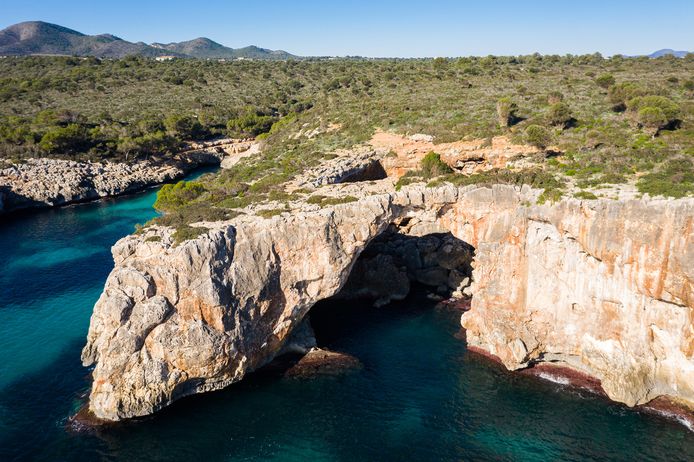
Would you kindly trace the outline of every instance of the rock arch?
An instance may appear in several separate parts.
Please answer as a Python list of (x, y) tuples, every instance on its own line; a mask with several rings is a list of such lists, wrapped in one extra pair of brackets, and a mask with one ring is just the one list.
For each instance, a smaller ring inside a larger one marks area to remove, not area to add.
[[(534, 205), (538, 192), (506, 186), (457, 188), (448, 186), (435, 188), (412, 187), (396, 193), (378, 195), (326, 209), (287, 214), (269, 219), (242, 217), (231, 223), (219, 224), (205, 235), (174, 248), (169, 229), (154, 229), (142, 236), (128, 236), (114, 246), (115, 267), (94, 310), (83, 356), (84, 365), (95, 365), (89, 408), (99, 419), (118, 420), (149, 414), (186, 395), (225, 387), (274, 358), (314, 303), (339, 293), (362, 251), (392, 224), (406, 221), (409, 234), (447, 233), (475, 247), (472, 309), (461, 319), (470, 343), (499, 357), (509, 370), (523, 367), (534, 361), (558, 361), (598, 377), (611, 398), (633, 405), (662, 394), (694, 402), (694, 345), (692, 281), (694, 200), (619, 202), (566, 200), (554, 205)], [(156, 232), (162, 240), (146, 239)]]

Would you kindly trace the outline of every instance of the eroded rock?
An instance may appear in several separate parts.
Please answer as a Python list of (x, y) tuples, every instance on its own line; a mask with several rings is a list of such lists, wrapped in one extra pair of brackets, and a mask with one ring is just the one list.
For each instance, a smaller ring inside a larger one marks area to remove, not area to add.
[[(95, 308), (83, 357), (85, 365), (95, 364), (89, 408), (99, 419), (118, 420), (148, 414), (185, 395), (222, 388), (277, 357), (314, 304), (341, 291), (364, 249), (395, 222), (411, 236), (424, 236), (429, 232), (448, 233), (475, 248), (472, 286), (463, 290), (474, 292), (471, 309), (461, 316), (470, 344), (496, 355), (511, 370), (539, 361), (554, 361), (599, 378), (609, 397), (633, 406), (663, 394), (694, 404), (694, 322), (692, 318), (694, 267), (694, 200), (563, 201), (553, 205), (531, 205), (539, 192), (507, 186), (488, 188), (442, 186), (437, 188), (414, 187), (320, 210), (299, 212), (267, 219), (245, 216), (217, 226), (198, 238), (173, 247), (169, 229), (158, 229), (161, 241), (146, 241), (147, 236), (128, 236), (112, 248), (116, 265)], [(451, 268), (430, 281), (450, 286), (469, 282), (455, 273), (459, 260), (453, 247), (427, 245), (425, 254), (410, 252), (413, 266), (430, 258)]]

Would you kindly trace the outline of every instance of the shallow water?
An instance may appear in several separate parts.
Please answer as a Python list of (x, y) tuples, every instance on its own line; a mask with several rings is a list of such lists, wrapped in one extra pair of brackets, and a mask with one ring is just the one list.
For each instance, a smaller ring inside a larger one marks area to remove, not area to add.
[(195, 460), (218, 461), (255, 460), (452, 460), (694, 460), (694, 433), (673, 421), (635, 411), (563, 385), (509, 373), (468, 351), (456, 336), (459, 314), (433, 308), (427, 300), (418, 298), (377, 310), (357, 304), (324, 303), (312, 316), (322, 344), (357, 356), (365, 367), (339, 376), (295, 379), (255, 375), (220, 392), (184, 399), (154, 417), (94, 434), (76, 434), (65, 430), (66, 419), (81, 404), (88, 385), (88, 370), (80, 366), (79, 356), (87, 331), (91, 310), (113, 265), (109, 246), (153, 215), (154, 191), (134, 196), (17, 216), (0, 222), (0, 257), (4, 265), (0, 280), (0, 460)]

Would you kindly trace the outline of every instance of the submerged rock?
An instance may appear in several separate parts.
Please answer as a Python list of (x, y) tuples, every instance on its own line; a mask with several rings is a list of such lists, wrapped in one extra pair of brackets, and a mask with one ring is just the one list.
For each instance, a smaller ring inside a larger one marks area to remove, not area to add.
[(318, 348), (314, 348), (306, 354), (297, 362), (284, 373), (284, 376), (298, 378), (309, 378), (321, 375), (335, 375), (342, 374), (349, 371), (361, 368), (362, 366), (361, 362), (353, 356), (343, 353)]

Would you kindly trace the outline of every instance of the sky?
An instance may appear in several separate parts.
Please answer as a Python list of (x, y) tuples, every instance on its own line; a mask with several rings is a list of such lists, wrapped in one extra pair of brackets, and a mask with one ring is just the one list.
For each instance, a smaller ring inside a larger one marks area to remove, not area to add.
[(643, 1), (639, 0), (511, 1), (501, 0), (455, 1), (451, 0), (319, 1), (312, 0), (212, 1), (80, 0), (0, 0), (0, 29), (20, 21), (39, 20), (59, 24), (88, 34), (111, 33), (129, 41), (160, 42), (180, 41), (205, 36), (225, 45), (236, 48), (252, 44), (271, 49), (282, 49), (302, 56), (326, 56), (411, 57), (513, 55), (538, 52), (544, 54), (578, 54), (599, 52), (606, 56), (647, 54), (658, 49), (694, 50), (694, 0)]

